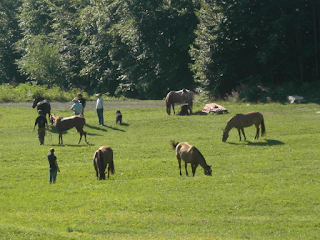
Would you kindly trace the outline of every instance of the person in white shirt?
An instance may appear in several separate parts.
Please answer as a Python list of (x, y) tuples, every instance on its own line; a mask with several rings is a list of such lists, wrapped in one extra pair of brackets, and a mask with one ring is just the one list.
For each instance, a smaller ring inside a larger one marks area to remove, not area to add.
[(79, 102), (77, 98), (74, 98), (73, 100), (74, 104), (71, 106), (71, 110), (73, 110), (75, 115), (80, 115), (82, 111), (83, 107), (81, 103)]
[(101, 126), (105, 125), (104, 124), (103, 111), (103, 98), (101, 93), (99, 93), (95, 95), (98, 97), (96, 104), (96, 109), (98, 117), (100, 127)]

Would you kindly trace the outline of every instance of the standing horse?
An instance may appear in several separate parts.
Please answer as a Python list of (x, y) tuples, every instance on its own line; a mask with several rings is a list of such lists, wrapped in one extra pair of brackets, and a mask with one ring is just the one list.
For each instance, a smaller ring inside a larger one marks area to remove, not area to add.
[(167, 114), (170, 115), (171, 111), (171, 105), (174, 113), (175, 114), (174, 104), (177, 103), (181, 104), (186, 103), (188, 104), (188, 108), (190, 112), (191, 113), (192, 113), (193, 101), (193, 92), (189, 90), (185, 89), (183, 89), (179, 91), (170, 91), (167, 95), (165, 99), (166, 107)]
[(63, 142), (62, 137), (62, 133), (64, 130), (68, 130), (74, 127), (75, 127), (80, 134), (80, 138), (78, 144), (80, 143), (83, 135), (85, 136), (85, 141), (88, 145), (88, 141), (86, 139), (86, 133), (83, 129), (83, 128), (85, 124), (85, 118), (79, 115), (75, 115), (70, 117), (65, 118), (57, 116), (53, 114), (50, 117), (50, 121), (51, 123), (55, 123), (55, 127), (57, 130), (59, 134), (59, 145), (61, 144), (62, 146)]
[(170, 144), (172, 148), (176, 150), (176, 158), (177, 156), (180, 172), (180, 176), (182, 176), (181, 169), (181, 158), (185, 163), (185, 167), (186, 175), (188, 176), (187, 166), (187, 162), (191, 164), (193, 176), (195, 176), (196, 169), (198, 166), (200, 164), (204, 170), (204, 174), (206, 175), (210, 175), (211, 177), (212, 173), (211, 166), (207, 165), (207, 164), (203, 156), (197, 148), (193, 146), (186, 142), (179, 143), (171, 140)]
[(259, 126), (261, 123), (261, 136), (264, 136), (265, 132), (264, 118), (262, 114), (258, 112), (248, 112), (250, 113), (242, 114), (238, 114), (234, 116), (227, 122), (227, 127), (223, 130), (223, 134), (222, 141), (225, 142), (229, 136), (229, 131), (233, 128), (237, 128), (239, 136), (239, 141), (241, 141), (241, 136), (240, 129), (244, 137), (245, 142), (246, 141), (246, 137), (244, 132), (244, 128), (252, 126), (254, 124), (256, 128), (256, 134), (254, 138), (254, 139), (258, 139), (259, 137), (259, 133), (260, 129)]
[(108, 146), (102, 146), (94, 153), (93, 158), (93, 164), (96, 172), (97, 180), (105, 180), (105, 171), (108, 164), (108, 173), (107, 178), (109, 178), (109, 173), (111, 173), (113, 175), (115, 171), (113, 159), (113, 150)]
[(37, 111), (40, 110), (42, 110), (43, 115), (46, 116), (48, 113), (48, 117), (50, 120), (51, 110), (51, 106), (49, 102), (45, 99), (41, 97), (35, 97), (33, 101), (33, 103), (32, 108), (33, 108), (37, 107)]

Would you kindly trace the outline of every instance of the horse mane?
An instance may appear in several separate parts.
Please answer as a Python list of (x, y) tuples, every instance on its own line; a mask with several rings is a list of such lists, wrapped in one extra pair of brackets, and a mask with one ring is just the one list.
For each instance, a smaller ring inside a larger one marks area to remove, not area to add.
[(196, 152), (199, 156), (200, 154), (200, 158), (204, 161), (203, 162), (198, 159), (199, 163), (202, 167), (209, 167), (209, 166), (206, 162), (204, 157), (200, 151), (194, 146), (192, 146), (190, 150)]
[(239, 114), (236, 114), (236, 115), (230, 118), (227, 122), (228, 123), (229, 123)]

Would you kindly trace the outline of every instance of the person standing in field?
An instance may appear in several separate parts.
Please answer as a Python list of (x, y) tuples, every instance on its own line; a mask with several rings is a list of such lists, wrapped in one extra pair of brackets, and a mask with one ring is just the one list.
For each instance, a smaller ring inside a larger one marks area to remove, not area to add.
[(71, 107), (70, 109), (74, 111), (74, 115), (80, 115), (82, 111), (83, 107), (82, 105), (78, 100), (78, 98), (75, 98), (72, 100), (74, 103)]
[(44, 141), (45, 137), (46, 129), (48, 129), (47, 119), (46, 118), (43, 114), (42, 110), (38, 110), (38, 117), (36, 118), (33, 130), (34, 131), (37, 124), (38, 126), (38, 138), (40, 142), (40, 145), (44, 145)]
[(57, 161), (57, 157), (54, 154), (54, 149), (52, 148), (50, 148), (50, 154), (47, 155), (47, 157), (49, 164), (49, 182), (50, 184), (54, 184), (56, 182), (57, 172), (61, 172), (60, 171)]
[(81, 115), (84, 116), (84, 109), (86, 105), (86, 99), (84, 98), (83, 97), (81, 93), (79, 93), (77, 94), (78, 100), (82, 105), (82, 108)]
[(99, 93), (95, 95), (97, 96), (95, 97), (99, 97), (98, 98), (96, 102), (96, 109), (98, 117), (100, 127), (101, 126), (105, 125), (104, 124), (103, 111), (103, 98), (101, 93)]

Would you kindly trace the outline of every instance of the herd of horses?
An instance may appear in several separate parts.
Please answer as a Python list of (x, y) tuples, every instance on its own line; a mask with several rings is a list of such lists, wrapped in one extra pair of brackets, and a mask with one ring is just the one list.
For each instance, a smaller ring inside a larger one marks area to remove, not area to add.
[[(55, 127), (59, 135), (59, 145), (63, 143), (62, 136), (62, 132), (75, 127), (80, 134), (80, 138), (78, 144), (81, 142), (82, 136), (85, 136), (85, 142), (88, 144), (86, 137), (86, 133), (83, 129), (85, 122), (85, 117), (78, 115), (64, 118), (53, 114), (51, 114), (51, 108), (50, 104), (46, 99), (40, 98), (35, 98), (32, 107), (42, 111), (44, 115), (48, 115), (50, 123), (55, 125)], [(191, 145), (187, 142), (176, 142), (171, 140), (170, 145), (175, 151), (179, 166), (180, 176), (182, 176), (181, 169), (181, 160), (184, 160), (186, 176), (188, 176), (187, 164), (191, 164), (192, 174), (194, 177), (196, 170), (199, 164), (204, 170), (204, 174), (211, 176), (212, 174), (211, 166), (207, 164), (205, 159), (201, 153), (196, 147)], [(229, 133), (232, 128), (237, 128), (240, 142), (242, 139), (241, 132), (246, 142), (246, 137), (244, 132), (244, 128), (255, 125), (256, 133), (254, 140), (259, 139), (260, 131), (260, 125), (261, 127), (261, 136), (264, 136), (266, 131), (264, 122), (264, 118), (262, 114), (258, 112), (251, 112), (244, 114), (237, 114), (229, 119), (225, 128), (223, 131), (222, 140), (224, 143), (229, 136)], [(94, 154), (93, 159), (93, 163), (97, 179), (102, 180), (106, 179), (106, 168), (107, 170), (107, 177), (108, 179), (110, 174), (114, 174), (115, 171), (113, 159), (113, 150), (108, 146), (101, 146)], [(166, 108), (167, 114), (170, 116), (171, 106), (175, 115), (174, 104), (187, 104), (191, 115), (192, 111), (193, 101), (193, 92), (187, 89), (183, 89), (179, 91), (170, 91), (165, 98)]]

